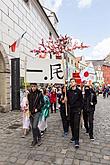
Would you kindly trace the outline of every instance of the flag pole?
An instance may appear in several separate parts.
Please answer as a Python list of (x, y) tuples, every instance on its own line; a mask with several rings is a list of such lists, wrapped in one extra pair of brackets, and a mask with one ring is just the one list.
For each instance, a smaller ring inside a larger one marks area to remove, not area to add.
[[(66, 74), (64, 61), (65, 53), (63, 53), (62, 59), (63, 69), (64, 77), (64, 81), (65, 93), (65, 98), (67, 98), (67, 94), (66, 85)], [(68, 116), (67, 109), (67, 100), (65, 103), (66, 116)]]
[(24, 81), (25, 91), (27, 90), (27, 57), (25, 55), (25, 60), (24, 69), (25, 73), (24, 77)]

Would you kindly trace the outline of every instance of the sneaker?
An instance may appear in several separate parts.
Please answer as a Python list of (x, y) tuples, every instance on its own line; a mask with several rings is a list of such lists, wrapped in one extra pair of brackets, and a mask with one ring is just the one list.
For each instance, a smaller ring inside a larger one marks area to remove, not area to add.
[(44, 131), (41, 131), (41, 137), (44, 137)]
[(66, 138), (68, 134), (68, 132), (64, 132), (64, 134), (62, 136)]
[(90, 136), (90, 140), (93, 141), (94, 141), (94, 137), (92, 136)]
[(42, 144), (41, 139), (39, 139), (37, 145), (40, 146)]
[(22, 135), (21, 138), (25, 138), (26, 136), (27, 135)]
[(70, 143), (74, 143), (75, 141), (73, 137), (70, 139)]
[(44, 133), (41, 133), (41, 137), (43, 138), (44, 137)]
[(89, 132), (89, 130), (86, 130), (87, 135)]
[(79, 148), (79, 141), (76, 140), (75, 143), (75, 148)]
[(37, 143), (37, 141), (32, 141), (31, 146), (32, 147), (34, 147)]

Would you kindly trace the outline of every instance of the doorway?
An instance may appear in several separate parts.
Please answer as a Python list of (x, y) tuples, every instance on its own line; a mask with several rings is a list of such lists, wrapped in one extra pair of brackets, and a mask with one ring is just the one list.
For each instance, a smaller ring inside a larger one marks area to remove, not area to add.
[(9, 69), (10, 70), (8, 58), (4, 49), (1, 43), (0, 45), (0, 110), (1, 112), (5, 112), (10, 110), (10, 73)]

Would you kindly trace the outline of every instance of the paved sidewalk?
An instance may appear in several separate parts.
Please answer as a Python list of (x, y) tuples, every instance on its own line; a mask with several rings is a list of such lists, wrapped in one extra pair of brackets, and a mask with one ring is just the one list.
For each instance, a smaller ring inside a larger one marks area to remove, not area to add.
[(94, 119), (95, 126), (94, 131), (95, 141), (91, 142), (88, 136), (85, 132), (85, 128), (81, 129), (80, 140), (80, 147), (79, 149), (75, 149), (73, 143), (72, 145), (69, 141), (71, 137), (71, 131), (69, 134), (67, 138), (63, 138), (62, 135), (62, 126), (60, 117), (59, 113), (50, 114), (50, 116), (48, 120), (48, 129), (45, 135), (42, 139), (43, 143), (40, 147), (36, 146), (34, 148), (30, 148), (30, 143), (31, 145), (32, 137), (30, 133), (26, 138), (21, 138), (22, 132), (21, 118), (21, 114), (18, 112), (0, 113), (0, 165), (110, 165), (110, 98), (104, 99), (100, 95), (98, 98), (98, 104), (96, 108), (95, 117), (95, 121)]

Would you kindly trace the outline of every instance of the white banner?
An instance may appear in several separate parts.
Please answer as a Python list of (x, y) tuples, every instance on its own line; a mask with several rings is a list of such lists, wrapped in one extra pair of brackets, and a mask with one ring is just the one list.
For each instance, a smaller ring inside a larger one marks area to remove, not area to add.
[(53, 83), (64, 84), (64, 76), (63, 69), (62, 60), (50, 59), (36, 59), (38, 58), (34, 59), (30, 60), (32, 61), (28, 60), (27, 63), (27, 74), (26, 72), (27, 83), (34, 83), (32, 82), (41, 83)]

